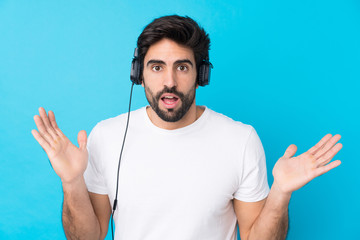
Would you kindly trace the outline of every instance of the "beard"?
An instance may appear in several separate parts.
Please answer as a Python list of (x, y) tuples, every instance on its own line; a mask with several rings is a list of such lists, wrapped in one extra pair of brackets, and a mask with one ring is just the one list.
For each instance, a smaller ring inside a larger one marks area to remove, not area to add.
[[(162, 120), (168, 122), (176, 122), (183, 118), (184, 116), (188, 111), (193, 103), (195, 98), (196, 86), (196, 85), (188, 92), (185, 94), (181, 92), (178, 92), (175, 87), (170, 88), (166, 87), (161, 91), (155, 95), (145, 84), (145, 81), (144, 83), (145, 95), (151, 107)], [(165, 93), (171, 93), (177, 95), (177, 96), (181, 101), (180, 100), (181, 105), (179, 109), (175, 110), (176, 109), (168, 109), (164, 110), (160, 109), (159, 105), (160, 97)]]

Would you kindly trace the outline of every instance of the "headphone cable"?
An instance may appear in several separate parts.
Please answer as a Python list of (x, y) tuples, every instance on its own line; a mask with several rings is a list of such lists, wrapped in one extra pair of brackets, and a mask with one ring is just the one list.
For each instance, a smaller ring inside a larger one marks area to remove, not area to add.
[(122, 146), (120, 153), (118, 165), (117, 176), (116, 188), (116, 192), (114, 201), (113, 206), (111, 218), (111, 224), (112, 240), (114, 240), (114, 231), (113, 227), (114, 223), (114, 213), (116, 209), (117, 205), (118, 188), (119, 180), (119, 175), (121, 159), (124, 147), (126, 137), (128, 128), (130, 115), (131, 105), (132, 95), (134, 83), (132, 83), (130, 94), (129, 106), (128, 110), (127, 121), (124, 136)]

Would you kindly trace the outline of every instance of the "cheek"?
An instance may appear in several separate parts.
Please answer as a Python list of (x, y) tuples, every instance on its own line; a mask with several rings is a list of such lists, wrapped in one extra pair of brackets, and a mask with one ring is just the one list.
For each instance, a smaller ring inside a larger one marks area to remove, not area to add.
[(153, 80), (152, 82), (151, 79), (147, 79), (147, 81), (144, 81), (144, 85), (145, 91), (153, 95), (157, 95), (155, 94), (157, 93), (163, 89), (163, 86), (155, 84)]
[(189, 91), (190, 91), (197, 88), (198, 85), (196, 79), (192, 79), (186, 83), (186, 90)]
[(145, 87), (145, 95), (147, 99), (149, 102), (153, 102), (155, 98), (155, 97), (152, 91), (146, 86)]
[(145, 70), (143, 73), (143, 82), (145, 82), (145, 85), (148, 86), (152, 87), (156, 87), (157, 84), (161, 82), (162, 81), (158, 81), (162, 78), (161, 74), (152, 72), (149, 70)]
[(185, 74), (181, 73), (177, 75), (177, 79), (178, 87), (183, 89), (184, 90), (188, 90), (193, 88), (196, 87), (197, 82), (196, 79), (196, 72), (192, 73), (189, 73)]

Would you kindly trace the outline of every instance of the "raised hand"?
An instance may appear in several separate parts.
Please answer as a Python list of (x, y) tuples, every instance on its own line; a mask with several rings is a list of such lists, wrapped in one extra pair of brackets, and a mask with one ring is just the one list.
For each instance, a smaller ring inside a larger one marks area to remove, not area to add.
[(294, 191), (300, 188), (315, 178), (327, 172), (341, 164), (340, 159), (329, 163), (335, 155), (339, 152), (342, 147), (342, 143), (337, 143), (341, 137), (340, 135), (335, 135), (327, 134), (314, 146), (304, 153), (296, 157), (292, 157), (296, 154), (297, 147), (293, 144), (288, 147), (284, 155), (278, 160), (273, 169), (274, 183), (282, 192), (290, 194)]
[(39, 132), (35, 130), (31, 130), (34, 137), (46, 152), (54, 170), (61, 179), (63, 183), (70, 183), (76, 180), (83, 175), (87, 165), (88, 153), (86, 148), (87, 138), (86, 132), (83, 130), (78, 133), (78, 141), (79, 147), (77, 147), (71, 143), (69, 139), (64, 135), (57, 125), (53, 111), (46, 112), (44, 108), (40, 107), (39, 110), (40, 116), (35, 114), (34, 120)]

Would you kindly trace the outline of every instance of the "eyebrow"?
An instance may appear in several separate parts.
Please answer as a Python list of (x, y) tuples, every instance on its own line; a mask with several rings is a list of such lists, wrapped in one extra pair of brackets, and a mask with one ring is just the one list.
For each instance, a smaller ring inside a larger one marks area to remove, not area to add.
[[(162, 64), (166, 65), (167, 64), (163, 61), (161, 60), (151, 59), (153, 60), (149, 60), (146, 65), (147, 66), (149, 66), (151, 64)], [(193, 63), (188, 59), (182, 59), (175, 61), (174, 65), (175, 64), (187, 63), (190, 64), (193, 68)]]

